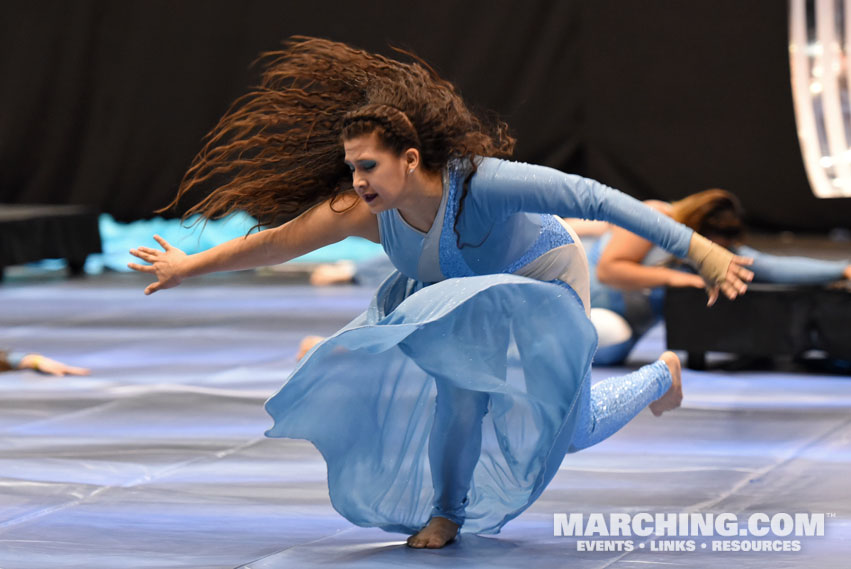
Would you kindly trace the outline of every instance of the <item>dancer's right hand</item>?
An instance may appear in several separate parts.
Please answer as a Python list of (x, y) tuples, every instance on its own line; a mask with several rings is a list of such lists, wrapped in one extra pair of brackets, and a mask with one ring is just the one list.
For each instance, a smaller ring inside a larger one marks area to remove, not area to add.
[(134, 263), (128, 263), (128, 267), (139, 272), (152, 273), (158, 280), (147, 286), (144, 292), (147, 296), (161, 289), (173, 288), (181, 283), (185, 275), (182, 271), (182, 267), (188, 256), (181, 250), (172, 246), (164, 239), (158, 235), (154, 235), (154, 239), (162, 246), (163, 251), (147, 247), (140, 247), (130, 250), (131, 254), (151, 264), (145, 265)]

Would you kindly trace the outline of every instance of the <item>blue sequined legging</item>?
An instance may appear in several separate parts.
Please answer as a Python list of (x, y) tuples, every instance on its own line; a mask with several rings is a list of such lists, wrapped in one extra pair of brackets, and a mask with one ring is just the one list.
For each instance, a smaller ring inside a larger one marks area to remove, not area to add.
[[(461, 389), (446, 380), (438, 378), (436, 382), (437, 390), (436, 412), (429, 442), (429, 458), (435, 495), (431, 516), (441, 516), (462, 526), (473, 471), (480, 455), (482, 440), (482, 421), (487, 411), (489, 397), (486, 393)], [(650, 403), (663, 395), (671, 386), (670, 372), (665, 362), (657, 361), (625, 376), (609, 378), (590, 386), (590, 373), (582, 383), (579, 395), (577, 421), (572, 447), (577, 450), (591, 446), (614, 434)]]

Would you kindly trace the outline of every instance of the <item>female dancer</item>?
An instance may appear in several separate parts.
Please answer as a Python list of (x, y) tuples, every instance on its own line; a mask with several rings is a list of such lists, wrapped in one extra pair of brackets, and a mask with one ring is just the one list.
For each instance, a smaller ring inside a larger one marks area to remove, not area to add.
[[(629, 197), (596, 182), (538, 166), (505, 161), (515, 144), (504, 123), (489, 124), (471, 113), (451, 85), (420, 60), (404, 63), (326, 40), (296, 37), (279, 53), (272, 54), (260, 87), (237, 102), (218, 124), (184, 180), (178, 197), (211, 177), (233, 176), (190, 211), (210, 216), (241, 208), (261, 219), (298, 215), (288, 223), (188, 256), (157, 237), (162, 250), (142, 246), (130, 252), (148, 263), (129, 266), (157, 277), (145, 294), (178, 285), (184, 278), (213, 271), (241, 269), (282, 262), (353, 234), (380, 242), (398, 270), (381, 284), (367, 312), (312, 349), (266, 406), (275, 422), (267, 435), (309, 439), (327, 461), (330, 498), (335, 508), (354, 524), (410, 533), (409, 546), (438, 548), (453, 540), (458, 530), (494, 533), (529, 506), (549, 483), (565, 455), (607, 438), (647, 405), (657, 414), (677, 406), (681, 398), (679, 362), (672, 352), (632, 374), (590, 387), (590, 366), (597, 340), (589, 316), (587, 260), (570, 227), (550, 214), (602, 219), (627, 227), (680, 256), (692, 258), (706, 277), (712, 298), (721, 291), (732, 299), (745, 291), (750, 274), (741, 259)], [(505, 358), (514, 349), (520, 358)]]
[[(640, 236), (617, 226), (588, 248), (591, 282), (591, 318), (598, 332), (599, 340), (595, 363), (603, 365), (615, 365), (623, 362), (634, 345), (650, 328), (662, 319), (665, 287), (703, 287), (702, 277), (669, 265), (670, 256)], [(739, 244), (744, 231), (742, 206), (734, 195), (721, 189), (711, 189), (693, 194), (673, 203), (647, 202), (650, 207), (706, 236), (716, 243), (754, 260), (751, 268), (755, 281), (779, 284), (821, 284), (843, 279), (851, 279), (851, 264), (847, 261), (829, 261), (809, 258), (768, 255)]]

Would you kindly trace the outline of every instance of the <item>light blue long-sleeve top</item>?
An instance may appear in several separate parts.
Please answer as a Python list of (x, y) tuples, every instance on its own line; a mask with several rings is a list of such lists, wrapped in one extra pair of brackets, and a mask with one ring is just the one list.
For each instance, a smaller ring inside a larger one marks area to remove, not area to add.
[(444, 183), (444, 195), (434, 224), (428, 232), (419, 231), (406, 223), (396, 209), (379, 214), (381, 242), (394, 265), (405, 275), (421, 282), (437, 282), (446, 278), (501, 273), (514, 273), (550, 250), (574, 241), (554, 216), (605, 220), (625, 228), (648, 239), (678, 257), (685, 257), (693, 231), (625, 194), (592, 180), (546, 167), (483, 157), (469, 182), (469, 191), (462, 201), (460, 189), (450, 196), (447, 187), (461, 187), (470, 169), (465, 163), (457, 162), (450, 165), (447, 175), (454, 179), (454, 184)]
[(844, 271), (849, 265), (849, 261), (834, 261), (796, 256), (783, 256), (767, 254), (746, 246), (738, 246), (734, 251), (739, 255), (754, 258), (754, 263), (750, 268), (754, 273), (754, 282), (781, 284), (823, 284), (842, 279)]

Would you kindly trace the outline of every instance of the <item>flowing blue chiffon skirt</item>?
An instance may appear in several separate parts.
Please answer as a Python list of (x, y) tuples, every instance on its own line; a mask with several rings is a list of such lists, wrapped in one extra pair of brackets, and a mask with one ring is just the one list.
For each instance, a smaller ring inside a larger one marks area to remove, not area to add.
[(534, 502), (554, 476), (566, 452), (571, 452), (580, 388), (590, 380), (590, 366), (596, 346), (596, 334), (576, 294), (567, 286), (506, 274), (449, 279), (427, 287), (396, 272), (381, 284), (367, 311), (313, 349), (300, 363), (283, 387), (265, 405), (274, 422), (267, 436), (307, 439), (315, 445), (327, 462), (330, 499), (334, 507), (353, 524), (412, 534), (426, 524), (432, 511), (433, 491), (428, 458), (429, 437), (435, 412), (435, 376), (464, 389), (488, 393), (490, 401), (483, 423), (481, 456), (474, 470), (463, 532), (494, 533)]

